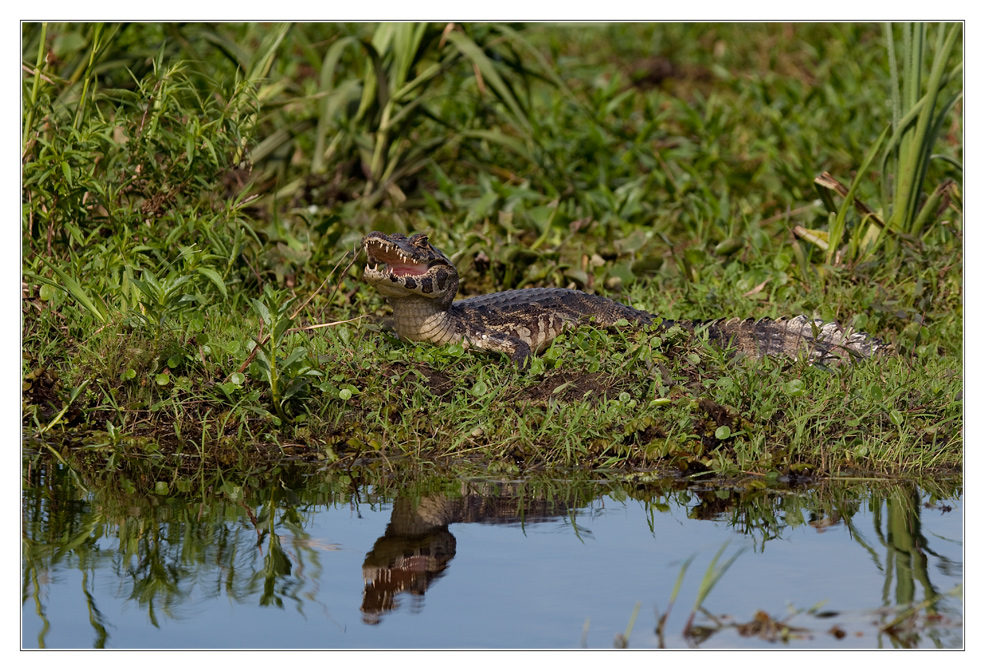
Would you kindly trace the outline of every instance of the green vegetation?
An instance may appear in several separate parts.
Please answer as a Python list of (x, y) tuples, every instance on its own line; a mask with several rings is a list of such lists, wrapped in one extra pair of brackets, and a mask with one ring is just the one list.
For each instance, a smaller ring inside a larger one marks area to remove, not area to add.
[[(23, 421), (25, 433), (61, 462), (109, 470), (152, 464), (150, 483), (167, 491), (192, 473), (257, 472), (280, 460), (318, 461), (335, 469), (398, 463), (506, 475), (542, 469), (666, 470), (746, 478), (754, 488), (777, 478), (852, 470), (909, 474), (961, 468), (962, 446), (962, 215), (961, 27), (955, 25), (885, 27), (847, 24), (498, 25), (23, 24)], [(641, 333), (585, 329), (565, 335), (526, 371), (487, 354), (398, 342), (378, 326), (386, 311), (382, 299), (362, 283), (357, 241), (370, 231), (424, 231), (460, 265), (463, 295), (528, 286), (571, 286), (611, 296), (669, 318), (815, 316), (847, 323), (895, 345), (896, 353), (843, 370), (822, 370), (800, 361), (738, 361), (683, 332)]]

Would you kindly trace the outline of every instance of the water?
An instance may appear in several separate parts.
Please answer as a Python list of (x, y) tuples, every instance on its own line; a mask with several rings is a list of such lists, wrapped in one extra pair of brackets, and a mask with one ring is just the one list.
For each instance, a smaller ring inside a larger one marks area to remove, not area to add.
[[(913, 485), (843, 481), (802, 489), (680, 489), (681, 483), (559, 482), (461, 482), (451, 478), (397, 478), (370, 487), (341, 476), (315, 473), (291, 480), (285, 474), (160, 496), (153, 495), (154, 483), (124, 481), (121, 486), (93, 485), (65, 468), (29, 472), (23, 498), (22, 645), (26, 648), (613, 648), (828, 648), (963, 647), (963, 507), (959, 487), (930, 494)], [(722, 570), (686, 635), (685, 626), (711, 564)], [(660, 637), (656, 625), (668, 607), (682, 568), (684, 577)]]

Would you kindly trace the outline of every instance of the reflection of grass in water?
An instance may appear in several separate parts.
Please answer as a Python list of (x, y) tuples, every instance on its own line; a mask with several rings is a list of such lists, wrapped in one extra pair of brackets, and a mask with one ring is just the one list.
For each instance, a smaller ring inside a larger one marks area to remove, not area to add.
[[(722, 564), (718, 562), (730, 542), (726, 541), (719, 549), (709, 564), (699, 585), (697, 595), (683, 632), (684, 638), (697, 642), (704, 640), (724, 626), (712, 617), (718, 626), (714, 629), (694, 626), (694, 619), (699, 610), (707, 614), (702, 605), (712, 590), (738, 557), (744, 552), (745, 548), (740, 549)], [(685, 576), (696, 555), (692, 554), (683, 563), (676, 580), (666, 609), (662, 616), (659, 616), (656, 632), (660, 649), (666, 647), (664, 636), (667, 620), (680, 591)], [(613, 647), (624, 649), (628, 647), (631, 634), (641, 606), (641, 602), (637, 602), (630, 616), (625, 632), (616, 634)], [(582, 634), (582, 647), (586, 645), (588, 630), (591, 620), (586, 620)], [(764, 613), (758, 610), (755, 622), (764, 622)], [(771, 625), (775, 623), (783, 625), (765, 615), (765, 620)]]
[(708, 567), (703, 577), (698, 589), (698, 594), (684, 630), (685, 636), (688, 636), (691, 631), (695, 615), (713, 588), (742, 552), (744, 552), (744, 548), (739, 550), (720, 567), (717, 566), (718, 561), (729, 543), (726, 541), (713, 558)]
[[(830, 611), (820, 612), (823, 602), (808, 609), (793, 610), (785, 619), (774, 618), (762, 610), (757, 610), (752, 620), (741, 624), (726, 616), (724, 621), (705, 610), (702, 605), (712, 590), (745, 548), (740, 549), (720, 566), (719, 561), (727, 546), (726, 541), (711, 560), (700, 583), (695, 601), (683, 631), (684, 638), (697, 645), (725, 628), (732, 627), (743, 637), (758, 637), (768, 642), (788, 641), (794, 638), (811, 638), (811, 629), (791, 626), (789, 622), (793, 617), (805, 613), (820, 619), (838, 614)], [(933, 637), (933, 628), (961, 626), (948, 618), (938, 615), (936, 608), (938, 602), (946, 597), (962, 597), (964, 585), (959, 585), (945, 593), (939, 593), (918, 603), (914, 602), (889, 612), (896, 617), (878, 626), (878, 633), (888, 635), (896, 646), (907, 648), (915, 647), (917, 634), (923, 630)], [(683, 563), (672, 591), (666, 611), (659, 617), (656, 629), (659, 647), (665, 647), (664, 633), (669, 615), (678, 595), (685, 576), (696, 555), (691, 555)], [(616, 635), (615, 647), (626, 648), (640, 607), (639, 602), (634, 609), (625, 633)], [(694, 626), (694, 619), (699, 610), (714, 622), (714, 626)], [(836, 625), (824, 632), (840, 639), (847, 635), (842, 628)]]
[[(694, 619), (697, 612), (714, 587), (738, 557), (744, 552), (744, 548), (739, 550), (719, 567), (718, 562), (729, 543), (726, 541), (711, 560), (699, 586), (697, 595), (683, 632), (684, 637), (692, 636)], [(658, 636), (660, 647), (664, 647), (664, 632), (667, 620), (678, 595), (685, 576), (696, 555), (691, 555), (682, 565), (670, 597), (667, 608), (663, 615), (659, 617), (656, 632)]]
[(658, 620), (656, 632), (658, 636), (660, 647), (664, 647), (664, 629), (671, 610), (675, 602), (685, 575), (690, 565), (694, 559), (695, 555), (691, 555), (683, 564), (679, 573), (670, 597), (666, 611)]
[(615, 647), (624, 649), (628, 647), (628, 642), (641, 606), (641, 602), (637, 602), (631, 615), (626, 629), (624, 633), (616, 635), (615, 642)]
[(895, 647), (914, 648), (919, 641), (918, 634), (923, 631), (934, 640), (938, 647), (942, 647), (937, 631), (938, 627), (961, 627), (960, 623), (938, 612), (937, 603), (946, 597), (963, 598), (963, 583), (944, 593), (938, 593), (918, 603), (912, 603), (904, 607), (888, 611), (896, 615), (893, 619), (879, 626), (879, 632), (888, 636)]

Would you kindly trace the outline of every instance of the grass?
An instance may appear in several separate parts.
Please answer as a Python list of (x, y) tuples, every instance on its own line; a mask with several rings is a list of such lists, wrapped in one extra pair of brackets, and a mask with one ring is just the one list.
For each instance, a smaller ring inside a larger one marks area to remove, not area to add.
[[(960, 469), (962, 462), (962, 268), (960, 64), (952, 26), (883, 29), (873, 25), (488, 25), (24, 24), (22, 411), (24, 431), (64, 457), (83, 444), (101, 469), (147, 458), (182, 473), (252, 471), (279, 460), (314, 461), (340, 471), (366, 464), (404, 462), (507, 475), (553, 469), (704, 474), (759, 480), (850, 472), (920, 474)], [(582, 330), (564, 336), (525, 371), (496, 356), (396, 341), (379, 325), (386, 312), (381, 298), (361, 282), (357, 243), (368, 230), (424, 231), (457, 261), (464, 295), (528, 286), (570, 286), (603, 293), (668, 318), (815, 316), (843, 321), (895, 345), (894, 354), (839, 371), (820, 370), (798, 361), (736, 361), (688, 334)], [(821, 172), (850, 179), (841, 205), (813, 184)], [(901, 169), (917, 175), (903, 197), (894, 184)], [(923, 63), (914, 57), (914, 36), (927, 35)], [(899, 233), (870, 234), (874, 216)], [(888, 53), (908, 64), (895, 81)]]

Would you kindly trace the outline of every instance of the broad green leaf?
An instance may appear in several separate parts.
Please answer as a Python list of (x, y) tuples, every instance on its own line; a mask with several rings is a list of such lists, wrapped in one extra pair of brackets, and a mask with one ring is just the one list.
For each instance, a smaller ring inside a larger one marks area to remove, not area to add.
[(227, 297), (227, 292), (225, 284), (218, 272), (211, 268), (197, 268), (198, 272), (212, 282), (220, 291), (224, 297)]
[(271, 321), (269, 310), (262, 302), (256, 299), (251, 299), (251, 302), (257, 314), (262, 319), (264, 323), (269, 325)]
[[(107, 318), (102, 311), (81, 285), (59, 268), (46, 261), (45, 262), (58, 277), (62, 283), (61, 288), (68, 292), (77, 301), (102, 323), (106, 323)], [(34, 276), (39, 279), (47, 282), (47, 280), (38, 276)]]

